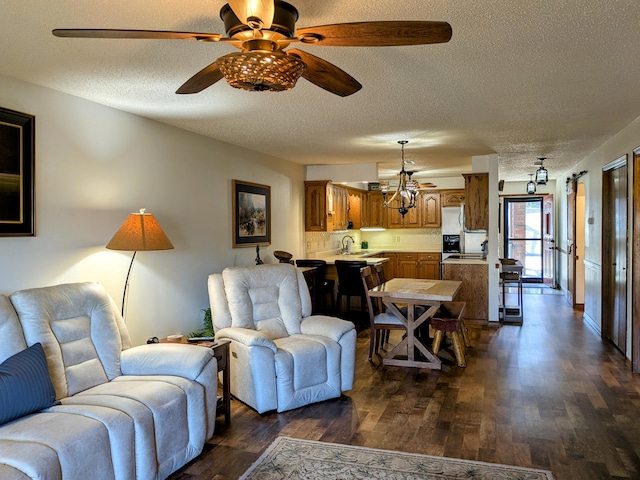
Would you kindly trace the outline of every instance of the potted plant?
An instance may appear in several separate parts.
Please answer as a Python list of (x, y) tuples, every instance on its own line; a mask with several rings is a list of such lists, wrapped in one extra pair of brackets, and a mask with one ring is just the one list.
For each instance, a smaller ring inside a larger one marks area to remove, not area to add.
[(212, 321), (211, 309), (209, 308), (200, 310), (204, 313), (203, 322), (203, 327), (199, 330), (189, 333), (188, 336), (189, 338), (196, 337), (213, 337), (215, 333)]

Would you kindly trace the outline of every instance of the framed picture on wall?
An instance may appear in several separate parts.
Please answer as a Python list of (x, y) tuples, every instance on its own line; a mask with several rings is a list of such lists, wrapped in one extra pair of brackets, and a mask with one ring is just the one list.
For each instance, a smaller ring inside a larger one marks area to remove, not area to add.
[(270, 245), (271, 239), (270, 186), (263, 185), (236, 180), (232, 180), (233, 195), (232, 200), (233, 216), (233, 247), (249, 247)]
[(0, 236), (35, 236), (34, 210), (35, 206), (34, 196), (35, 140), (35, 117), (27, 114), (0, 108)]

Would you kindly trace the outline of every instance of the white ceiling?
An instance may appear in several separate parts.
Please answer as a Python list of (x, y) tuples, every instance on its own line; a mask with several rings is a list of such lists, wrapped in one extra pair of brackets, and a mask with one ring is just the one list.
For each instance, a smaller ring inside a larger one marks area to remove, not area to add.
[(104, 28), (170, 30), (226, 33), (218, 14), (225, 0), (139, 0), (135, 1), (91, 0), (2, 0), (0, 73), (87, 99), (304, 165), (378, 162), (381, 178), (397, 172), (401, 164), (398, 140), (407, 139), (406, 159), (415, 161), (416, 178), (427, 180), (470, 170), (471, 156), (498, 153), (501, 180), (528, 180), (536, 158), (543, 155), (552, 179), (561, 175), (640, 115), (640, 3), (636, 0), (365, 0), (291, 0), (300, 13), (297, 28), (344, 22), (382, 20), (438, 20), (450, 22), (454, 34), (447, 44), (401, 47), (317, 47), (294, 44), (296, 48), (312, 53), (347, 71), (364, 86), (357, 94), (343, 98), (328, 93), (303, 79), (289, 92), (248, 92), (230, 88), (224, 80), (196, 95), (175, 95), (175, 90), (200, 69), (235, 48), (227, 44), (174, 40), (71, 39), (52, 37), (53, 28)]

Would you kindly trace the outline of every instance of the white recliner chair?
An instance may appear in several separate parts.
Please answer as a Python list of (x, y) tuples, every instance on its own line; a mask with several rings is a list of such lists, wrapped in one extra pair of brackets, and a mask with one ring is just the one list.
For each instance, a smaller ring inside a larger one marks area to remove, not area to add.
[(301, 272), (288, 263), (243, 267), (229, 267), (221, 273), (209, 275), (208, 284), (212, 316), (217, 339), (231, 339), (230, 371), (231, 377), (230, 387), (232, 395), (261, 413), (273, 410), (281, 412), (319, 401), (339, 397), (342, 392), (352, 389), (354, 376), (356, 331), (352, 322), (333, 317), (311, 314), (311, 300), (307, 285)]

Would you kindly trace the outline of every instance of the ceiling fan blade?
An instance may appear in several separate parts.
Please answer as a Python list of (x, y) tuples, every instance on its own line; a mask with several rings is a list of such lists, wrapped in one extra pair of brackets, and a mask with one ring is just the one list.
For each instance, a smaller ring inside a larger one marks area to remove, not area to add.
[(360, 83), (344, 71), (332, 64), (318, 57), (303, 51), (295, 49), (285, 51), (287, 54), (297, 56), (308, 66), (302, 76), (309, 81), (322, 88), (330, 92), (343, 97), (348, 96), (358, 91), (363, 87)]
[(55, 29), (51, 32), (58, 37), (81, 38), (110, 38), (133, 39), (180, 39), (206, 41), (218, 41), (222, 38), (222, 34), (168, 31), (144, 30), (94, 29)]
[(297, 29), (296, 33), (302, 42), (310, 45), (331, 46), (397, 46), (416, 45), (448, 42), (452, 35), (452, 28), (447, 22), (433, 21), (374, 21), (372, 22), (365, 22), (345, 23)]
[(228, 0), (228, 3), (234, 13), (243, 24), (247, 25), (252, 18), (258, 18), (262, 24), (260, 28), (267, 29), (271, 28), (275, 12), (275, 0)]
[(184, 83), (176, 92), (178, 94), (191, 94), (198, 93), (224, 78), (216, 62), (214, 62), (201, 70)]

